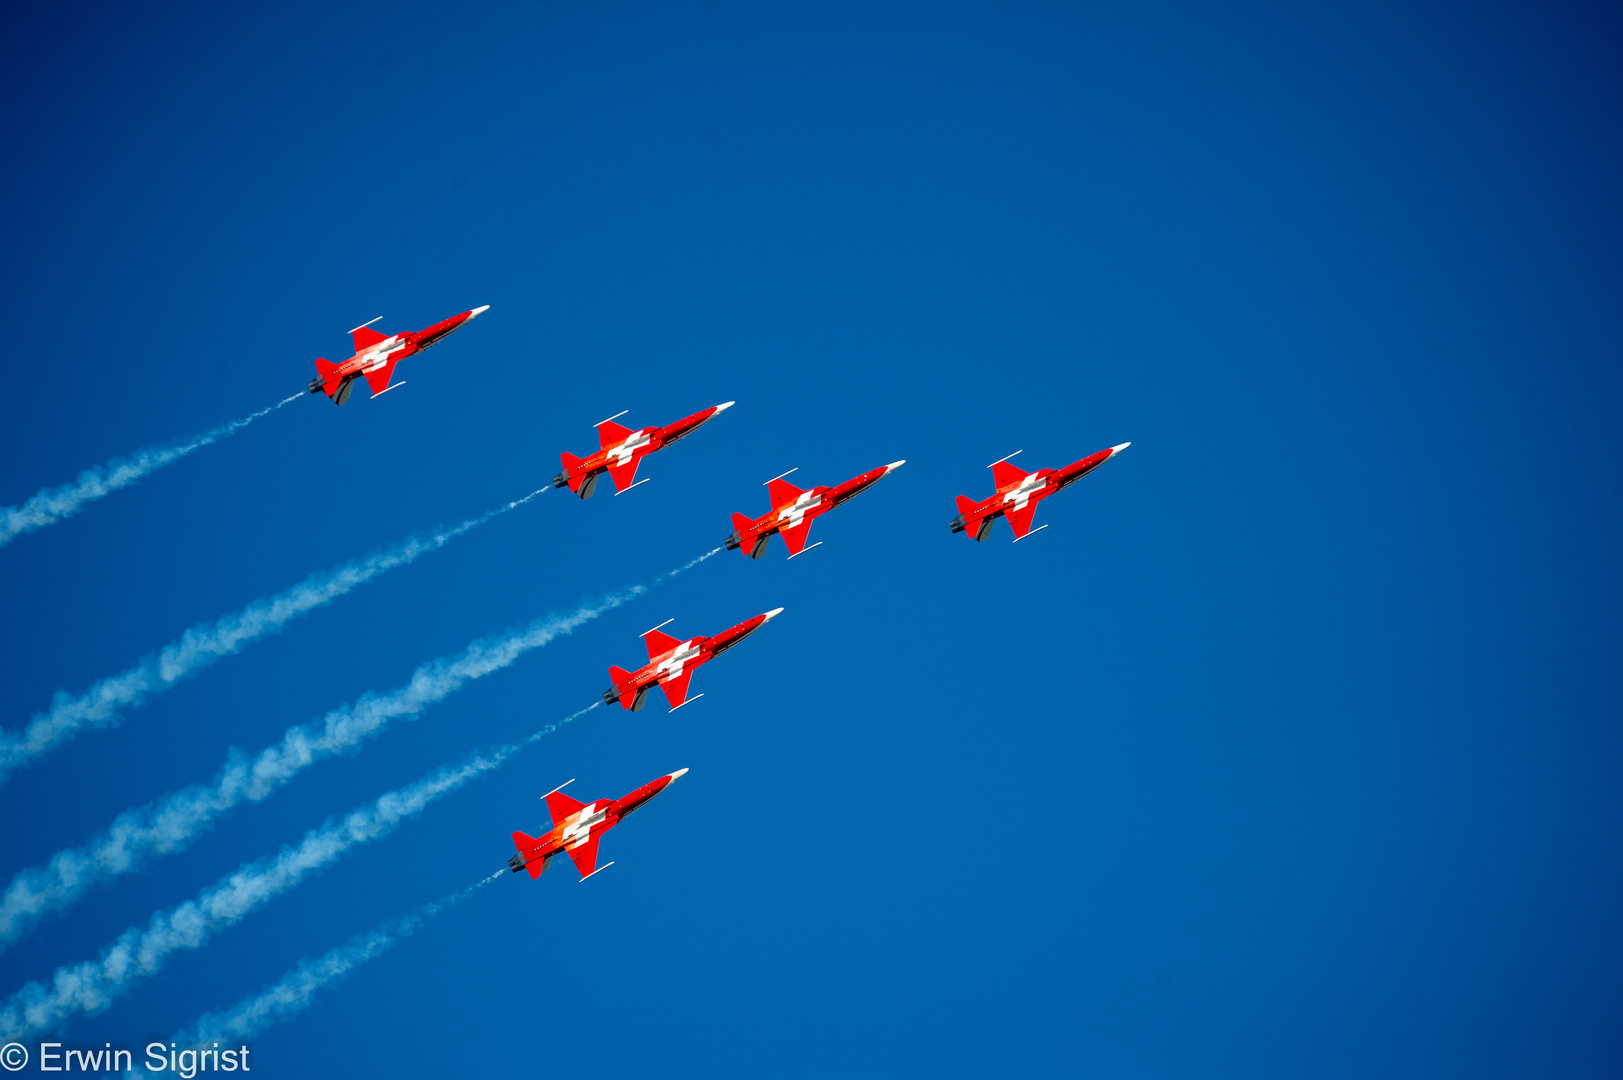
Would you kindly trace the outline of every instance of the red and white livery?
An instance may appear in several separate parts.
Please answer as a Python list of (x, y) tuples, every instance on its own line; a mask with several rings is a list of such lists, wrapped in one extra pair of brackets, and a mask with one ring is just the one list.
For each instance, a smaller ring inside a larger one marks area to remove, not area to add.
[(634, 480), (638, 464), (642, 458), (683, 438), (735, 403), (730, 401), (684, 418), (664, 427), (651, 427), (634, 431), (614, 422), (623, 412), (596, 425), (600, 439), (600, 450), (583, 459), (568, 453), (561, 454), (563, 471), (554, 478), (554, 487), (567, 486), (584, 500), (591, 497), (602, 474), (607, 471), (613, 481), (618, 495), (641, 483)]
[(574, 863), (583, 880), (614, 863), (597, 864), (599, 842), (603, 834), (689, 771), (684, 768), (654, 781), (617, 800), (598, 800), (584, 804), (560, 792), (570, 781), (544, 796), (553, 824), (552, 829), (538, 839), (518, 830), (511, 835), (519, 852), (508, 861), (512, 872), (527, 870), (533, 880), (545, 872), (552, 858), (561, 852), (567, 854)]
[(872, 470), (834, 487), (820, 486), (805, 491), (784, 480), (793, 470), (767, 482), (772, 510), (761, 517), (753, 520), (742, 514), (732, 514), (734, 531), (726, 540), (727, 549), (742, 549), (747, 556), (758, 559), (763, 555), (773, 534), (782, 536), (792, 558), (807, 550), (806, 541), (813, 520), (864, 491), (906, 462), (900, 460)]
[(355, 380), (364, 377), (374, 397), (392, 388), (390, 382), (395, 366), (400, 360), (431, 347), (472, 319), (490, 309), (488, 304), (452, 317), (421, 331), (386, 336), (370, 328), (381, 316), (351, 330), (355, 355), (340, 364), (319, 357), (315, 362), (318, 375), (308, 386), (311, 393), (325, 392), (338, 406), (347, 403)]
[(998, 516), (1006, 517), (1013, 530), (1017, 541), (1046, 526), (1033, 530), (1031, 526), (1038, 502), (1081, 478), (1127, 448), (1131, 443), (1121, 443), (1057, 470), (1045, 469), (1027, 473), (1003, 459), (991, 465), (997, 490), (991, 497), (979, 503), (963, 496), (956, 497), (960, 514), (949, 523), (953, 533), (966, 532), (977, 541), (984, 541)]
[(660, 632), (672, 619), (643, 634), (649, 657), (648, 663), (633, 673), (616, 666), (609, 668), (613, 686), (602, 694), (606, 703), (620, 702), (625, 710), (640, 711), (649, 691), (657, 684), (669, 701), (672, 711), (703, 695), (687, 698), (688, 685), (694, 669), (733, 647), (783, 611), (781, 607), (745, 621), (714, 636), (680, 640)]

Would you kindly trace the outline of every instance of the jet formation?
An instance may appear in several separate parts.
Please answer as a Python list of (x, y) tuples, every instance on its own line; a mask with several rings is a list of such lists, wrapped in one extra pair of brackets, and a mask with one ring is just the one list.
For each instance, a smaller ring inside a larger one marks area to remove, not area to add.
[[(584, 805), (555, 789), (544, 796), (554, 826), (540, 839), (519, 831), (511, 834), (518, 851), (508, 865), (537, 879), (560, 851), (571, 857), (583, 881), (613, 863), (596, 866), (600, 836), (687, 772), (686, 768), (658, 779), (617, 800), (598, 800)], [(611, 688), (603, 693), (604, 701), (634, 712), (642, 708), (650, 691), (658, 685), (673, 711), (704, 695), (687, 696), (693, 671), (737, 644), (783, 611), (780, 606), (714, 635), (680, 640), (662, 631), (674, 618), (643, 634), (649, 661), (634, 672), (610, 666)], [(772, 535), (781, 535), (791, 559), (820, 544), (806, 545), (812, 521), (855, 497), (904, 464), (900, 459), (836, 485), (801, 489), (786, 480), (797, 468), (766, 481), (770, 510), (756, 519), (735, 512), (725, 546), (758, 561), (766, 551)], [(1048, 526), (1031, 527), (1038, 503), (1096, 469), (1131, 445), (1125, 441), (1058, 469), (1040, 469), (1029, 474), (1009, 462), (1017, 453), (992, 463), (995, 493), (979, 502), (960, 495), (950, 529), (984, 542), (999, 516), (1008, 520), (1017, 542)], [(567, 487), (583, 500), (592, 497), (603, 474), (609, 474), (618, 496), (648, 481), (635, 479), (641, 459), (686, 437), (734, 404), (731, 400), (663, 426), (632, 430), (616, 422), (625, 411), (597, 424), (600, 448), (586, 458), (561, 453), (562, 471), (552, 480), (555, 487)], [(421, 331), (385, 336), (364, 324), (351, 331), (355, 354), (342, 364), (316, 359), (317, 377), (308, 384), (311, 393), (324, 393), (339, 406), (347, 403), (354, 381), (364, 377), (374, 397), (392, 388), (391, 378), (398, 361), (434, 345), (488, 309), (488, 305), (466, 311)]]

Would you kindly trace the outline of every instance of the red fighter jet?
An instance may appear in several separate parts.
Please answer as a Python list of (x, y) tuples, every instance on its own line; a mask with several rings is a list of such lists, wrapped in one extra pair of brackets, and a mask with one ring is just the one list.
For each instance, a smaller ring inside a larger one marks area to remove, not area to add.
[(544, 796), (554, 825), (543, 837), (535, 838), (517, 830), (511, 835), (519, 851), (508, 863), (513, 872), (527, 869), (532, 879), (538, 878), (547, 869), (551, 859), (561, 852), (566, 852), (576, 865), (582, 881), (614, 863), (596, 867), (599, 842), (603, 834), (690, 770), (685, 768), (660, 778), (617, 800), (598, 800), (588, 804), (581, 803), (560, 792), (570, 781)]
[(661, 628), (673, 619), (643, 634), (650, 661), (633, 674), (615, 665), (609, 669), (613, 686), (602, 695), (606, 703), (620, 702), (625, 710), (640, 711), (650, 689), (657, 683), (668, 698), (672, 712), (687, 703), (687, 689), (694, 669), (733, 647), (782, 611), (780, 607), (732, 627), (713, 637), (698, 637), (683, 641), (662, 633)]
[(820, 486), (804, 491), (785, 481), (784, 477), (797, 470), (793, 469), (766, 483), (772, 509), (760, 518), (753, 520), (742, 514), (731, 515), (735, 530), (726, 540), (726, 549), (741, 549), (751, 558), (758, 559), (763, 555), (773, 534), (781, 534), (792, 558), (808, 550), (806, 540), (813, 520), (866, 490), (906, 462), (901, 460), (865, 473), (835, 487)]
[(1081, 478), (1128, 447), (1131, 443), (1124, 443), (1099, 452), (1058, 470), (1043, 469), (1028, 474), (1004, 459), (991, 464), (997, 491), (980, 504), (964, 496), (956, 497), (960, 514), (949, 523), (953, 533), (966, 532), (977, 541), (984, 541), (998, 515), (1006, 517), (1014, 531), (1016, 542), (1046, 526), (1033, 530), (1031, 526), (1038, 502)]
[(489, 309), (489, 304), (459, 314), (421, 331), (386, 336), (372, 329), (370, 324), (382, 318), (373, 319), (351, 331), (355, 353), (353, 357), (339, 365), (319, 357), (315, 362), (318, 376), (309, 383), (310, 393), (324, 392), (339, 406), (348, 402), (355, 378), (364, 376), (374, 397), (391, 389), (390, 380), (395, 366), (400, 360), (433, 346), (467, 322)]
[(596, 425), (600, 438), (600, 450), (584, 460), (566, 452), (560, 456), (564, 471), (554, 478), (554, 487), (567, 486), (583, 499), (591, 498), (601, 474), (607, 470), (616, 486), (616, 496), (645, 481), (633, 482), (639, 461), (645, 456), (680, 440), (735, 403), (730, 401), (684, 418), (664, 427), (647, 428), (633, 431), (613, 422), (626, 412), (620, 413)]

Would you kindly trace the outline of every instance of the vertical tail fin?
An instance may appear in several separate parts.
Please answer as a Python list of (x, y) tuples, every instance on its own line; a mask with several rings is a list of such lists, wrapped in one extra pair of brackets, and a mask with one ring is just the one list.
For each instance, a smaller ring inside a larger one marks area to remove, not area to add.
[(570, 453), (561, 453), (560, 460), (571, 492), (579, 493), (583, 477), (577, 471), (582, 459)]
[(746, 555), (753, 558), (759, 556), (751, 549), (761, 545), (753, 543), (745, 544), (745, 540), (754, 522), (748, 516), (735, 512), (731, 517), (740, 546)]
[(533, 880), (546, 871), (552, 856), (550, 855), (534, 861), (529, 860), (526, 853), (536, 848), (541, 842), (520, 831), (515, 831), (512, 836), (519, 853), (509, 864), (515, 872), (520, 868), (526, 869)]
[(611, 666), (609, 670), (611, 681), (617, 695), (617, 699), (624, 709), (629, 710), (634, 709), (637, 693), (631, 684), (632, 674), (617, 666)]
[(323, 385), (323, 390), (328, 396), (336, 401), (343, 381), (337, 376), (339, 366), (323, 358), (317, 358), (315, 362), (319, 380)]

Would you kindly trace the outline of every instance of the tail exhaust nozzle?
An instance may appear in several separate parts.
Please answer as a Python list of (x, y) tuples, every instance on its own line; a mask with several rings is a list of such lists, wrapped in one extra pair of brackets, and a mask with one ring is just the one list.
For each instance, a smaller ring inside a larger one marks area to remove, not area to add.
[(974, 515), (976, 505), (974, 501), (964, 496), (958, 496), (955, 501), (960, 512), (950, 523), (951, 531), (954, 534), (973, 530), (978, 524)]

